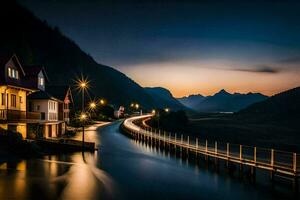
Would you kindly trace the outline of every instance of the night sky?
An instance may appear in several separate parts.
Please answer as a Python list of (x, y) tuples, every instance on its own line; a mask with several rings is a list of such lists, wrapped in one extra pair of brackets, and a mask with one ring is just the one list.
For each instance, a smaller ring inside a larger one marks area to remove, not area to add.
[(19, 0), (39, 18), (47, 20), (50, 25), (59, 27), (62, 32), (73, 40), (85, 51), (91, 55), (97, 62), (109, 65), (121, 71), (143, 86), (161, 86), (170, 89), (174, 96), (179, 97), (185, 95), (199, 93), (206, 95), (212, 94), (223, 88), (231, 92), (260, 92), (269, 95), (300, 85), (300, 2), (292, 1), (249, 1), (249, 3), (241, 3), (233, 1), (222, 2), (218, 1), (149, 1), (142, 3), (138, 1), (66, 1), (47, 1)]

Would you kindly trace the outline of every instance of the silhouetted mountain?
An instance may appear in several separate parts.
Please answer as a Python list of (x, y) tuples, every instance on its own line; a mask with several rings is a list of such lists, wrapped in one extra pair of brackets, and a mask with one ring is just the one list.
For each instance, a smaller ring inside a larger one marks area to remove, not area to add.
[(242, 110), (237, 113), (237, 115), (242, 116), (247, 116), (245, 115), (252, 116), (262, 118), (269, 118), (265, 120), (278, 119), (293, 119), (298, 118), (299, 120), (300, 114), (300, 87), (296, 87), (298, 88), (291, 89), (275, 95), (263, 101), (255, 103)]
[(84, 52), (71, 40), (62, 34), (57, 27), (53, 28), (49, 27), (47, 23), (40, 20), (26, 9), (14, 2), (1, 5), (0, 12), (0, 22), (2, 27), (0, 34), (0, 51), (7, 51), (16, 53), (20, 59), (22, 64), (40, 64), (44, 66), (49, 77), (50, 83), (57, 85), (62, 85), (69, 84), (74, 85), (74, 80), (76, 76), (80, 76), (80, 74), (87, 75), (90, 81), (90, 92), (95, 96), (106, 98), (110, 103), (127, 105), (133, 102), (139, 102), (142, 106), (150, 108), (154, 107), (156, 102), (145, 90), (132, 80), (122, 73), (110, 67), (99, 64), (90, 56)]
[(155, 100), (155, 104), (160, 108), (165, 108), (167, 107), (173, 110), (182, 110), (187, 109), (175, 98), (174, 98), (170, 91), (164, 88), (160, 87), (155, 87), (151, 88), (148, 87), (144, 88), (149, 95), (151, 95), (154, 100)]
[[(199, 98), (199, 102), (193, 101), (192, 107), (189, 107), (199, 112), (235, 112), (240, 110), (244, 108), (253, 103), (264, 100), (268, 97), (258, 93), (253, 93), (243, 94), (237, 93), (231, 94), (226, 91), (223, 89), (217, 93), (212, 96), (202, 97), (204, 98)], [(187, 101), (186, 98), (185, 101)]]
[(198, 95), (190, 95), (185, 97), (177, 98), (178, 101), (185, 106), (191, 109), (194, 109), (197, 104), (198, 104), (206, 98), (200, 94), (196, 94)]

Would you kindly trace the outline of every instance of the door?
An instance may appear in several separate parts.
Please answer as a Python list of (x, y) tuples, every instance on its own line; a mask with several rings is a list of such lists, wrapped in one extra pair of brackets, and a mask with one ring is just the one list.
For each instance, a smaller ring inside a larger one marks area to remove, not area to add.
[(51, 137), (52, 137), (52, 125), (48, 125), (48, 136)]

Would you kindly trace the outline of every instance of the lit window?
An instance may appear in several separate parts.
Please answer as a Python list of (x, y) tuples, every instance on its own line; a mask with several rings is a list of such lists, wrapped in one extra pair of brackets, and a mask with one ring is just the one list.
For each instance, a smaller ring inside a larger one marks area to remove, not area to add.
[(12, 94), (11, 95), (11, 107), (16, 107), (16, 95)]
[(5, 94), (3, 93), (1, 93), (1, 105), (5, 105)]
[(39, 77), (38, 80), (38, 84), (42, 86), (44, 86), (44, 82), (45, 84), (44, 79), (43, 77)]
[(8, 76), (11, 77), (12, 77), (12, 74), (10, 66), (8, 69)]
[(9, 67), (8, 70), (8, 75), (10, 78), (19, 79), (19, 74), (18, 70), (13, 69)]

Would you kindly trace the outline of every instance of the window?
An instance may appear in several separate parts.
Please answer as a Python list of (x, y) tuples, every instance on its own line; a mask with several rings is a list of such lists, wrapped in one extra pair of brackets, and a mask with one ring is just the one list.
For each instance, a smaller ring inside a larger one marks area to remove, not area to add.
[(41, 110), (40, 109), (40, 105), (37, 105), (37, 111)]
[(11, 95), (11, 107), (16, 107), (16, 95), (12, 94)]
[(10, 66), (8, 69), (8, 76), (11, 77), (12, 77), (12, 74)]
[(3, 93), (1, 93), (1, 105), (5, 105), (5, 94)]
[(44, 86), (44, 78), (43, 77), (39, 77), (38, 80), (38, 84), (42, 86)]
[(19, 74), (18, 70), (8, 67), (8, 75), (10, 78), (19, 79)]
[(19, 101), (21, 105), (23, 103), (22, 98), (22, 96), (19, 96)]

